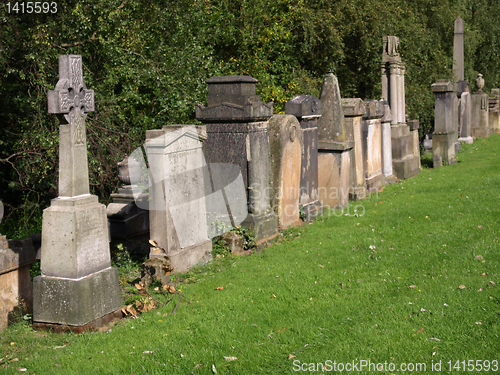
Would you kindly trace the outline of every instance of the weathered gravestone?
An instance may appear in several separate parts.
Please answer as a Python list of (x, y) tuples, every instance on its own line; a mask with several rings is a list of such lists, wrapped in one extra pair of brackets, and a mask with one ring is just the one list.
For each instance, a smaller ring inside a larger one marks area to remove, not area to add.
[(385, 177), (382, 172), (382, 125), (381, 120), (385, 113), (383, 102), (376, 100), (365, 100), (365, 113), (362, 118), (362, 132), (363, 154), (363, 159), (367, 189), (370, 193), (377, 192), (381, 187), (385, 185)]
[(410, 177), (419, 173), (419, 158), (414, 155), (413, 150), (413, 137), (406, 123), (405, 104), (405, 65), (402, 61), (398, 51), (399, 39), (395, 36), (384, 36), (383, 41), (382, 72), (382, 96), (389, 104), (392, 114), (391, 136), (393, 164), (393, 171), (397, 178), (401, 179)]
[[(359, 98), (349, 98), (347, 99), (342, 99), (342, 107), (344, 115), (344, 119), (346, 128), (352, 131), (352, 141), (353, 147), (350, 153), (350, 168), (347, 179), (345, 176), (341, 177), (341, 182), (347, 181), (349, 188), (349, 199), (354, 200), (364, 199), (366, 196), (366, 192), (365, 169), (363, 154), (362, 129), (362, 117), (366, 111), (365, 103)], [(344, 202), (347, 203), (347, 196)]]
[(468, 144), (473, 144), (473, 139), (471, 135), (471, 123), (472, 107), (470, 91), (469, 85), (467, 81), (459, 81), (457, 87), (457, 94), (459, 102), (458, 113), (458, 120), (459, 134), (458, 142), (464, 142)]
[[(30, 239), (14, 240), (8, 240), (0, 234), (0, 331), (3, 330), (16, 315), (30, 313), (32, 312), (32, 283), (30, 273), (30, 267), (35, 258), (35, 250)], [(4, 207), (0, 200), (0, 223), (2, 220)]]
[(436, 83), (432, 84), (431, 88), (435, 96), (435, 125), (432, 139), (433, 153), (433, 167), (439, 167), (443, 165), (456, 163), (455, 152), (455, 141), (456, 137), (455, 133), (458, 128), (458, 116), (453, 113), (458, 110), (458, 100), (455, 85), (450, 81), (446, 79), (438, 79)]
[(478, 78), (476, 80), (476, 84), (478, 88), (477, 92), (472, 95), (472, 120), (471, 124), (472, 134), (473, 138), (489, 137), (490, 133), (489, 118), (489, 96), (482, 89), (484, 86), (484, 79), (481, 74), (478, 74)]
[(94, 110), (94, 91), (86, 88), (83, 80), (81, 55), (60, 55), (59, 60), (59, 80), (54, 90), (48, 92), (48, 112), (57, 114), (61, 122), (60, 129), (59, 164), (59, 196), (51, 201), (51, 206), (44, 210), (42, 226), (41, 275), (34, 279), (34, 292), (33, 325), (35, 329), (49, 326), (56, 329), (61, 325), (66, 325), (77, 331), (94, 327), (110, 319), (116, 311), (120, 309), (120, 293), (117, 268), (111, 268), (106, 207), (98, 202), (97, 196), (89, 195), (86, 131), (85, 122), (86, 114)]
[(393, 173), (392, 160), (392, 152), (391, 129), (392, 114), (388, 103), (383, 99), (381, 99), (384, 109), (384, 114), (381, 120), (382, 132), (382, 170), (385, 177), (385, 184), (391, 184), (396, 182), (396, 177)]
[(256, 93), (256, 86), (257, 80), (249, 76), (216, 76), (207, 80), (208, 88), (207, 106), (196, 105), (196, 118), (207, 126), (207, 139), (204, 144), (206, 161), (210, 164), (219, 163), (232, 163), (240, 168), (247, 191), (248, 218), (241, 224), (251, 230), (259, 243), (277, 235), (278, 221), (271, 209), (271, 201), (272, 197), (269, 193), (272, 188), (269, 160), (270, 154), (268, 132), (268, 121), (273, 113), (273, 102), (264, 104)]
[(319, 199), (322, 204), (329, 207), (342, 207), (347, 205), (349, 199), (351, 159), (354, 142), (353, 136), (352, 123), (345, 121), (340, 92), (337, 77), (332, 73), (328, 73), (323, 80), (320, 97), (323, 107), (323, 111), (318, 123), (318, 181)]
[(290, 114), (296, 116), (299, 121), (302, 130), (303, 142), (301, 165), (300, 194), (300, 206), (305, 220), (309, 221), (315, 217), (322, 214), (322, 206), (318, 199), (318, 121), (321, 116), (322, 110), (322, 102), (314, 96), (310, 95), (298, 95), (286, 103), (285, 110), (286, 114)]
[(196, 127), (191, 125), (168, 125), (159, 130), (147, 130), (146, 135), (146, 142), (145, 147), (150, 168), (149, 175), (149, 190), (150, 238), (156, 242), (157, 246), (151, 248), (150, 257), (163, 259), (168, 257), (175, 272), (184, 272), (196, 264), (204, 263), (212, 259), (212, 243), (208, 232), (209, 224), (207, 220), (206, 184), (207, 174), (205, 159), (202, 148), (202, 141), (206, 139), (205, 126)]
[(489, 97), (489, 117), (490, 133), (500, 133), (500, 89), (491, 89), (491, 95), (493, 95)]
[(300, 200), (301, 163), (302, 157), (303, 138), (300, 124), (295, 116), (291, 115), (274, 115), (269, 121), (269, 138), (271, 157), (271, 168), (273, 183), (273, 208), (278, 217), (279, 228), (283, 229), (300, 223), (300, 212), (299, 208)]

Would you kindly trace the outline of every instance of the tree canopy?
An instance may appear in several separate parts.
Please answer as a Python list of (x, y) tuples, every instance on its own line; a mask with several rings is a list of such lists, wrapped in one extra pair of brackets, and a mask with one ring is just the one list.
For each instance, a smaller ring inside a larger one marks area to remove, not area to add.
[(82, 54), (84, 78), (88, 88), (95, 89), (96, 110), (86, 119), (91, 190), (105, 202), (118, 185), (116, 164), (143, 142), (146, 130), (174, 123), (195, 123), (194, 105), (206, 102), (207, 88), (205, 80), (214, 75), (244, 74), (259, 79), (257, 89), (264, 101), (275, 101), (275, 113), (283, 112), (285, 102), (298, 94), (312, 94), (318, 96), (323, 75), (333, 70), (338, 78), (342, 96), (377, 100), (381, 95), (381, 74), (382, 36), (395, 35), (400, 38), (400, 53), (406, 65), (406, 107), (409, 118), (421, 120), (421, 137), (432, 130), (434, 99), (429, 87), (437, 78), (452, 78), (454, 20), (461, 15), (465, 25), (465, 74), (472, 87), (478, 72), (484, 74), (486, 91), (500, 85), (500, 2), (495, 0), (267, 0), (58, 0), (56, 13), (16, 13), (4, 2), (0, 7), (0, 189), (7, 213), (0, 230), (11, 237), (24, 236), (41, 228), (41, 212), (57, 194), (58, 138), (58, 120), (47, 112), (47, 91), (53, 89), (58, 79), (58, 54)]

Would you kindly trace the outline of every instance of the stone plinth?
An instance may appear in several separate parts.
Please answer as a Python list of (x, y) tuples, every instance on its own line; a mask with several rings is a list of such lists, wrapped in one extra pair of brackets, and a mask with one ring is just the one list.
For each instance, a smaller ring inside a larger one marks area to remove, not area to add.
[(57, 114), (62, 122), (60, 126), (59, 185), (59, 197), (52, 200), (50, 207), (43, 211), (41, 254), (41, 275), (34, 278), (33, 285), (33, 315), (34, 327), (38, 325), (62, 324), (77, 328), (99, 319), (119, 309), (121, 304), (117, 269), (111, 267), (106, 207), (98, 202), (98, 197), (89, 194), (87, 152), (85, 121), (87, 112), (94, 111), (94, 94), (92, 90), (88, 90), (83, 82), (81, 55), (61, 55), (59, 59), (59, 72), (60, 78), (55, 89), (48, 92), (49, 112)]
[(365, 113), (362, 117), (362, 132), (363, 154), (363, 161), (365, 172), (365, 179), (367, 188), (370, 193), (377, 192), (381, 187), (385, 185), (385, 177), (382, 172), (382, 125), (381, 120), (385, 113), (384, 105), (381, 101), (375, 100), (365, 100)]
[(286, 103), (285, 110), (286, 114), (295, 115), (299, 121), (302, 130), (303, 140), (301, 167), (300, 198), (300, 205), (305, 221), (309, 221), (321, 214), (323, 210), (318, 198), (318, 121), (321, 116), (322, 110), (322, 102), (314, 96), (310, 95), (298, 95)]
[[(150, 258), (168, 258), (175, 272), (184, 272), (196, 264), (204, 263), (212, 259), (212, 243), (207, 229), (212, 225), (207, 220), (207, 207), (208, 207), (206, 186), (210, 183), (208, 179), (208, 171), (202, 148), (202, 141), (206, 139), (205, 126), (197, 127), (190, 125), (168, 125), (159, 130), (147, 130), (146, 135), (146, 142), (145, 147), (150, 168), (149, 192), (150, 198), (149, 212), (150, 230), (150, 238), (156, 242), (157, 246), (151, 248)], [(230, 221), (225, 220), (227, 225), (231, 225)]]
[(344, 116), (341, 97), (337, 77), (332, 73), (328, 73), (323, 80), (320, 97), (320, 99), (323, 104), (323, 111), (318, 126), (318, 170), (319, 200), (325, 206), (332, 207), (342, 207), (348, 204), (349, 197), (350, 181), (351, 153), (354, 146), (352, 124), (345, 121)]
[(301, 166), (303, 142), (302, 130), (300, 124), (295, 116), (289, 115), (274, 115), (269, 121), (269, 138), (271, 154), (271, 167), (273, 186), (273, 208), (275, 213), (278, 217), (279, 228), (283, 229), (300, 224), (300, 208)]
[(204, 144), (205, 157), (208, 164), (219, 163), (234, 164), (240, 168), (247, 194), (248, 214), (247, 219), (241, 224), (252, 231), (258, 242), (264, 241), (277, 235), (278, 222), (276, 217), (271, 210), (271, 197), (269, 192), (272, 187), (269, 160), (270, 154), (268, 132), (268, 120), (272, 115), (273, 102), (266, 104), (262, 103), (259, 96), (255, 94), (255, 87), (257, 80), (247, 76), (225, 76), (210, 78), (207, 82), (209, 87), (208, 106), (196, 105), (196, 118), (206, 124), (207, 138)]
[[(357, 98), (350, 98), (346, 99), (342, 99), (342, 106), (345, 119), (345, 128), (352, 132), (351, 140), (346, 142), (346, 147), (351, 146), (349, 172), (345, 171), (345, 175), (349, 174), (348, 182), (349, 190), (349, 200), (355, 200), (364, 199), (366, 196), (365, 167), (363, 159), (362, 124), (362, 116), (366, 113), (365, 105), (361, 99)], [(341, 176), (341, 182), (346, 180), (346, 176)], [(342, 189), (342, 198), (345, 199), (346, 195)], [(343, 159), (343, 163), (347, 164)], [(342, 186), (346, 186), (344, 182)]]
[(435, 124), (432, 141), (433, 141), (433, 161), (434, 167), (438, 167), (444, 165), (456, 163), (455, 153), (456, 131), (459, 125), (454, 122), (459, 118), (452, 113), (459, 108), (454, 104), (458, 100), (456, 94), (456, 87), (452, 82), (446, 79), (439, 79), (436, 83), (432, 84), (431, 88), (435, 96)]
[(33, 303), (33, 296), (32, 283), (30, 273), (30, 267), (35, 259), (35, 249), (29, 239), (7, 241), (5, 236), (0, 235), (0, 331), (4, 329), (15, 316), (21, 314), (32, 313)]

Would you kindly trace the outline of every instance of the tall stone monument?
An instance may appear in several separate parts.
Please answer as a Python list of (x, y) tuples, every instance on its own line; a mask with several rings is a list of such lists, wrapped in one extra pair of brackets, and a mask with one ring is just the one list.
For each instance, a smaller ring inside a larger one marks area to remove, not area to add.
[(477, 138), (482, 138), (489, 137), (491, 131), (489, 123), (489, 95), (482, 90), (485, 82), (482, 74), (478, 74), (478, 78), (476, 80), (476, 84), (478, 88), (477, 92), (472, 95), (472, 112), (471, 123), (472, 137)]
[(463, 21), (460, 16), (456, 18), (454, 25), (454, 42), (453, 57), (454, 61), (453, 65), (454, 79), (455, 82), (464, 81), (464, 25)]
[(456, 132), (458, 128), (458, 116), (454, 115), (454, 111), (458, 111), (458, 99), (456, 93), (456, 85), (449, 80), (445, 79), (438, 79), (436, 83), (432, 84), (431, 88), (435, 96), (435, 123), (432, 141), (433, 151), (433, 165), (435, 168), (444, 165), (456, 163), (455, 152), (455, 148)]
[(393, 171), (397, 178), (401, 179), (410, 177), (419, 173), (419, 159), (413, 154), (413, 137), (410, 133), (410, 129), (406, 123), (405, 106), (405, 86), (404, 82), (405, 74), (405, 64), (401, 61), (401, 57), (398, 51), (399, 42), (399, 38), (395, 36), (384, 36), (383, 41), (382, 72), (382, 96), (389, 104), (392, 113), (391, 134), (393, 165)]
[(81, 55), (59, 55), (59, 80), (55, 88), (48, 93), (48, 112), (57, 114), (60, 121), (59, 172), (59, 196), (51, 201), (51, 206), (44, 210), (42, 226), (41, 275), (34, 279), (34, 290), (33, 325), (35, 329), (48, 326), (69, 326), (76, 331), (93, 327), (111, 318), (116, 311), (120, 309), (120, 293), (117, 268), (111, 268), (106, 211), (106, 207), (98, 202), (97, 196), (89, 194), (89, 186), (85, 119), (87, 113), (94, 110), (94, 91), (87, 89), (83, 81)]
[(318, 122), (318, 170), (319, 198), (321, 203), (326, 206), (333, 207), (337, 206), (342, 207), (348, 203), (349, 195), (349, 181), (351, 165), (351, 156), (354, 144), (352, 123), (345, 123), (341, 99), (340, 91), (337, 78), (333, 73), (328, 73), (323, 80), (320, 97), (323, 105), (323, 112)]

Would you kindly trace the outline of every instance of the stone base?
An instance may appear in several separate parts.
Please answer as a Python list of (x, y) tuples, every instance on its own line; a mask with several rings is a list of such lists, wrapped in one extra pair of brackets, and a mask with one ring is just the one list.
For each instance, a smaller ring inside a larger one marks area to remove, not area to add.
[[(167, 255), (170, 261), (171, 266), (175, 272), (185, 272), (195, 265), (202, 264), (212, 261), (212, 240), (209, 239), (204, 241), (178, 250), (170, 251)], [(159, 254), (155, 254), (152, 250), (150, 253), (150, 258), (164, 258), (163, 253)]]
[(244, 227), (251, 231), (255, 238), (256, 242), (266, 241), (276, 236), (278, 232), (278, 215), (271, 212), (266, 214), (248, 214), (247, 218), (240, 224)]
[(119, 309), (100, 318), (98, 318), (84, 325), (78, 326), (72, 326), (60, 324), (33, 322), (33, 330), (38, 331), (42, 330), (51, 332), (56, 333), (74, 333), (79, 334), (85, 332), (94, 331), (107, 324), (114, 320), (123, 318), (123, 312)]
[(357, 201), (366, 198), (366, 188), (364, 187), (357, 187), (355, 188), (351, 188), (349, 192), (349, 200), (353, 201)]
[(434, 167), (438, 167), (442, 165), (446, 165), (456, 163), (455, 152), (455, 148), (454, 133), (441, 133), (439, 134), (433, 134), (433, 153)]
[(471, 144), (473, 143), (473, 139), (470, 135), (469, 137), (462, 137), (457, 140), (460, 142), (465, 142), (467, 144)]
[(378, 192), (383, 185), (384, 187), (385, 181), (385, 177), (382, 173), (378, 175), (366, 179), (367, 189), (370, 192)]
[(385, 183), (386, 185), (396, 183), (397, 181), (397, 180), (396, 176), (392, 175), (388, 176), (385, 176)]
[(304, 217), (304, 221), (308, 222), (313, 220), (319, 216), (323, 215), (323, 207), (320, 202), (317, 200), (300, 206), (301, 212), (303, 213)]
[(118, 272), (116, 268), (110, 267), (79, 279), (72, 279), (46, 276), (42, 275), (34, 278), (33, 283), (33, 323), (48, 323), (81, 327), (121, 308)]
[(409, 178), (418, 174), (419, 172), (419, 158), (412, 154), (404, 159), (398, 160), (393, 159), (393, 171), (395, 176), (399, 179), (404, 179)]
[(149, 212), (144, 210), (136, 209), (140, 212), (138, 212), (120, 217), (110, 217), (110, 210), (115, 209), (119, 206), (135, 206), (135, 203), (131, 203), (126, 205), (122, 204), (112, 203), (107, 208), (108, 219), (110, 230), (110, 235), (113, 240), (123, 240), (144, 234), (149, 232)]
[(485, 138), (489, 137), (490, 133), (490, 128), (486, 128), (472, 128), (471, 130), (471, 134), (473, 138)]

